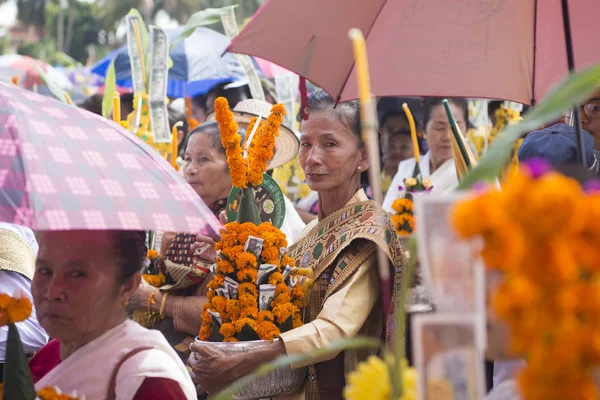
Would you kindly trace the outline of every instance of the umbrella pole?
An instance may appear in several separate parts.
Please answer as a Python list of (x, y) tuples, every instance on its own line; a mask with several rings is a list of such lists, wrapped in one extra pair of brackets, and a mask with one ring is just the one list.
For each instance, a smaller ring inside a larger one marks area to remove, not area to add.
[[(568, 0), (561, 0), (562, 9), (563, 25), (564, 30), (568, 67), (571, 74), (574, 70), (574, 61), (572, 39), (570, 20), (569, 13)], [(583, 134), (582, 130), (580, 108), (578, 104), (573, 105), (573, 120), (576, 133), (577, 156), (580, 163), (585, 167), (587, 167), (586, 162), (584, 157), (585, 151), (583, 140)]]

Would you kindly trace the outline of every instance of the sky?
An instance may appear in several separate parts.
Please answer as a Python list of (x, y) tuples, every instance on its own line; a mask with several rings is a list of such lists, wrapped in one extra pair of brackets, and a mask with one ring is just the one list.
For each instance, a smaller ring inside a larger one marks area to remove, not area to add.
[(16, 19), (17, 10), (16, 5), (14, 1), (10, 1), (0, 6), (0, 26), (9, 26), (13, 25)]

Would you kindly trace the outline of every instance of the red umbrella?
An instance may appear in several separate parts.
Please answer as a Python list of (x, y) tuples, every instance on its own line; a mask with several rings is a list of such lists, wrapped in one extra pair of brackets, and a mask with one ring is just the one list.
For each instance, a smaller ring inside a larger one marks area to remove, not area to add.
[[(399, 0), (267, 0), (239, 35), (233, 40), (229, 50), (263, 58), (295, 72), (322, 87), (334, 97), (343, 101), (357, 98), (356, 82), (353, 53), (347, 30), (358, 27), (366, 35), (373, 95), (380, 96), (458, 96), (478, 98), (498, 98), (532, 105), (568, 74), (561, 0), (522, 0), (450, 1), (428, 0), (415, 1)], [(579, 69), (600, 61), (597, 20), (600, 10), (600, 0), (570, 0), (569, 5), (575, 69)]]
[(40, 95), (0, 82), (0, 221), (28, 226), (35, 230), (75, 230), (80, 229), (103, 230), (122, 229), (217, 233), (221, 225), (192, 188), (159, 154), (137, 137), (110, 120)]

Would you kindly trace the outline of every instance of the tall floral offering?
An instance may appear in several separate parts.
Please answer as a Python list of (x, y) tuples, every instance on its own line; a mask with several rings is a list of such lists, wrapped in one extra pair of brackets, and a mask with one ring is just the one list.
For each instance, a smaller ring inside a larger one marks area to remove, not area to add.
[(303, 306), (304, 292), (312, 282), (310, 271), (295, 269), (295, 260), (285, 254), (287, 246), (285, 235), (269, 222), (261, 223), (252, 188), (261, 184), (263, 175), (272, 156), (275, 143), (285, 110), (280, 103), (274, 106), (265, 122), (250, 121), (247, 137), (250, 143), (243, 143), (236, 124), (226, 99), (218, 98), (215, 102), (215, 112), (227, 158), (233, 186), (243, 189), (237, 221), (227, 224), (217, 247), (217, 257), (212, 269), (213, 279), (208, 285), (208, 301), (205, 305), (202, 316), (202, 325), (199, 336), (202, 341), (229, 342), (260, 340), (273, 340), (282, 332), (298, 327), (302, 324), (300, 311)]
[(429, 178), (423, 179), (419, 166), (420, 158), (420, 151), (418, 142), (415, 122), (408, 105), (404, 102), (403, 108), (407, 116), (411, 132), (411, 136), (415, 158), (415, 165), (411, 177), (404, 179), (404, 187), (399, 187), (400, 197), (392, 203), (392, 208), (396, 213), (390, 217), (399, 236), (409, 236), (414, 232), (415, 228), (414, 205), (414, 195), (418, 192), (430, 191), (432, 188), (432, 184)]
[(590, 187), (582, 189), (576, 181), (554, 172), (540, 160), (526, 164), (509, 178), (501, 191), (491, 188), (479, 191), (475, 196), (457, 204), (453, 213), (453, 224), (463, 238), (481, 237), (483, 241), (482, 256), (487, 268), (501, 274), (503, 279), (493, 297), (493, 306), (498, 316), (508, 323), (511, 333), (511, 347), (516, 355), (525, 356), (527, 363), (519, 377), (519, 384), (525, 399), (597, 399), (598, 394), (592, 378), (592, 369), (600, 363), (600, 327), (598, 321), (600, 307), (600, 192)]

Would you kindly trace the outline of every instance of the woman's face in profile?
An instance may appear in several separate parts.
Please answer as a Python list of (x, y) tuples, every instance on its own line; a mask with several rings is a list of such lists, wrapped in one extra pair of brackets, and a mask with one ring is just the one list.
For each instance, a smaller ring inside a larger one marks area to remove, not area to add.
[(226, 198), (231, 190), (231, 180), (225, 154), (214, 148), (211, 138), (207, 135), (200, 132), (190, 135), (184, 157), (184, 163), (183, 170), (185, 179), (208, 206), (218, 200)]
[(121, 286), (117, 280), (117, 267), (114, 261), (111, 238), (108, 231), (49, 231), (41, 234), (35, 274), (31, 286), (38, 320), (49, 336), (57, 339), (62, 342), (78, 341), (87, 336), (92, 336), (108, 327), (123, 315), (123, 299), (120, 293)]

